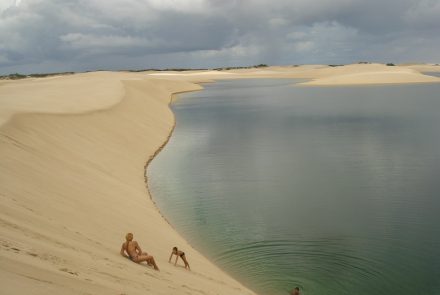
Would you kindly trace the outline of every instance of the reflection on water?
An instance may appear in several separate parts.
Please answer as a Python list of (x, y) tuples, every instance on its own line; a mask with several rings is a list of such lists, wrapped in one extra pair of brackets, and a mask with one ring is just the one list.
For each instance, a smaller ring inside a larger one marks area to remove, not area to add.
[(282, 294), (299, 285), (305, 294), (439, 294), (440, 284), (440, 181), (440, 85), (425, 85), (330, 88), (292, 87), (290, 80), (245, 80), (219, 82), (208, 86), (201, 92), (184, 95), (173, 105), (177, 122), (176, 130), (167, 146), (152, 163), (148, 172), (154, 198), (171, 223), (199, 250), (248, 286), (262, 294)]

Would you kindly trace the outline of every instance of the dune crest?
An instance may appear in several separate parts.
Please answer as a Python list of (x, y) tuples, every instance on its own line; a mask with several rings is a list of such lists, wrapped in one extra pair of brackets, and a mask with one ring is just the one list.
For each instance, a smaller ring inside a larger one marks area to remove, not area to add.
[[(32, 113), (15, 115), (0, 128), (0, 181), (1, 185), (0, 222), (1, 226), (0, 271), (2, 290), (7, 294), (165, 294), (184, 292), (206, 294), (254, 294), (219, 269), (191, 247), (162, 217), (151, 200), (144, 182), (144, 165), (167, 138), (174, 125), (174, 117), (168, 106), (172, 93), (202, 89), (199, 85), (190, 82), (143, 79), (139, 76), (120, 74), (116, 80), (109, 79), (109, 84), (119, 81), (124, 91), (117, 93), (122, 97), (100, 98), (86, 106), (87, 99), (81, 101), (83, 109), (68, 107), (75, 95), (89, 91), (88, 98), (93, 100), (95, 96), (94, 79), (99, 81), (103, 76), (87, 75), (87, 80), (78, 91), (67, 92), (61, 102), (47, 101), (45, 111), (53, 114), (38, 114)], [(157, 272), (145, 265), (138, 265), (118, 255), (125, 234), (132, 231), (143, 249), (155, 256), (162, 272)], [(185, 250), (193, 270), (189, 272), (167, 262), (171, 248), (176, 245)], [(60, 90), (54, 85), (46, 88), (50, 97), (52, 91), (62, 93), (66, 83), (59, 83)], [(35, 104), (44, 104), (44, 91), (40, 90), (41, 99), (33, 99)], [(30, 94), (27, 87), (22, 87), (23, 99)], [(20, 99), (20, 91), (16, 88), (15, 98)], [(24, 86), (35, 81), (20, 81)]]

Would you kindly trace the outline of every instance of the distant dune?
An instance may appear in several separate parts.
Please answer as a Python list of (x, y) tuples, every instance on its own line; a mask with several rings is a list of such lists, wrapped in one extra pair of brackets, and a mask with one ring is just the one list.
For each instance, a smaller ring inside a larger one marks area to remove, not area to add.
[(440, 80), (437, 78), (425, 75), (414, 69), (397, 66), (389, 66), (377, 64), (373, 64), (369, 65), (350, 65), (324, 69), (318, 70), (315, 78), (310, 81), (302, 83), (302, 85), (316, 86), (345, 85), (385, 84), (428, 83), (439, 82)]

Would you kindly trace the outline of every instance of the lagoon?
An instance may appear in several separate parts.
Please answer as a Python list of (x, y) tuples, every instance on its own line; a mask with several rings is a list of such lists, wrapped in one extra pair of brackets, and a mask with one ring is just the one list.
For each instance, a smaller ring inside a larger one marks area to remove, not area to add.
[(221, 81), (206, 85), (203, 91), (182, 95), (171, 105), (176, 117), (176, 127), (170, 141), (148, 168), (149, 187), (158, 206), (170, 222), (195, 248), (246, 285), (260, 294), (282, 294), (299, 285), (303, 294), (414, 294), (435, 295), (440, 288), (440, 84), (430, 84), (356, 87), (303, 87), (295, 85), (296, 81), (280, 79)]

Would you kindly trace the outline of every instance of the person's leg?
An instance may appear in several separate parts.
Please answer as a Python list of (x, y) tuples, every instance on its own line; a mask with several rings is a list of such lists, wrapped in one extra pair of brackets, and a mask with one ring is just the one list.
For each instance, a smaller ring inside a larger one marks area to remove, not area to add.
[(146, 261), (148, 265), (153, 266), (155, 270), (159, 270), (159, 269), (155, 261), (153, 256), (149, 255), (143, 255), (139, 257), (139, 260), (142, 261)]
[(149, 257), (147, 261), (147, 262), (149, 265), (153, 265), (153, 266), (155, 270), (159, 270), (159, 269), (155, 261), (153, 256), (149, 256)]
[[(147, 252), (142, 252), (141, 255), (144, 256), (149, 256)], [(146, 261), (149, 266), (152, 266), (151, 262), (147, 260), (148, 261)]]
[(134, 262), (139, 263), (140, 263), (144, 261), (147, 262), (148, 265), (154, 267), (154, 269), (159, 270), (159, 269), (156, 264), (154, 259), (153, 256), (147, 255), (140, 255), (135, 258), (137, 259), (133, 259)]
[(185, 264), (185, 268), (189, 268), (187, 269), (190, 270), (190, 268), (189, 264), (186, 259), (186, 257), (187, 256), (183, 255), (181, 257)]

